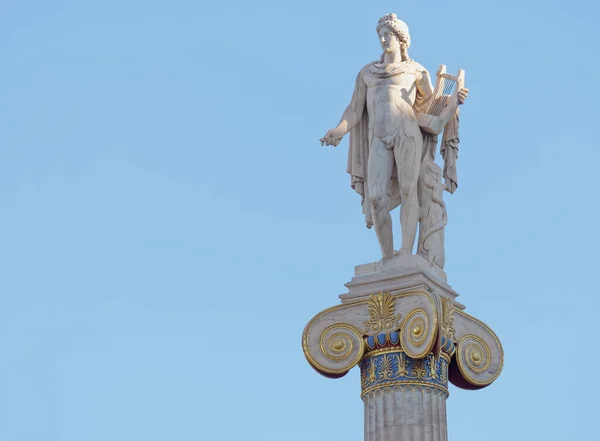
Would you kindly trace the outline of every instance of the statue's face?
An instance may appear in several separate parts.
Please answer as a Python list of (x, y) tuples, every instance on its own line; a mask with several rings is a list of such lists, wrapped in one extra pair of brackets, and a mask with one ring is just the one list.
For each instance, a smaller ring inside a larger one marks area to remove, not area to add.
[(396, 35), (386, 26), (382, 26), (379, 31), (379, 36), (382, 48), (386, 52), (396, 52), (400, 50), (400, 42)]

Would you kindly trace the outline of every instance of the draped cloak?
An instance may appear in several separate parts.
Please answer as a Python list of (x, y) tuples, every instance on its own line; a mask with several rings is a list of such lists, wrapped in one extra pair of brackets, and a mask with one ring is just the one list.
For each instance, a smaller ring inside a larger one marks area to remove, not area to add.
[[(351, 177), (351, 188), (361, 196), (361, 203), (367, 227), (371, 228), (373, 224), (371, 208), (368, 202), (367, 169), (369, 154), (369, 118), (365, 103), (360, 119), (350, 132), (347, 172)], [(458, 109), (444, 129), (440, 151), (444, 161), (443, 174), (448, 191), (453, 194), (458, 185), (456, 163), (459, 141), (458, 128), (459, 130)], [(434, 161), (438, 137), (421, 130), (423, 139), (422, 159), (421, 164), (429, 160)], [(394, 170), (388, 188), (388, 194), (391, 200), (390, 211), (399, 206), (401, 201), (396, 169), (394, 164)], [(390, 71), (386, 71), (374, 62), (366, 66), (371, 69), (371, 73), (381, 78), (408, 73), (403, 69), (394, 69)], [(424, 111), (428, 106), (430, 97), (417, 96), (413, 107), (414, 111)], [(426, 81), (430, 81), (426, 70), (417, 63), (410, 61), (412, 65), (423, 70), (421, 71), (426, 74)]]

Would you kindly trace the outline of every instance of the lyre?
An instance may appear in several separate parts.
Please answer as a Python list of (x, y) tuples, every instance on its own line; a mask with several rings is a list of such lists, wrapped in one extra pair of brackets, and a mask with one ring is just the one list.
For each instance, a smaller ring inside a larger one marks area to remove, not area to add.
[(446, 66), (442, 64), (439, 68), (436, 75), (436, 84), (426, 113), (417, 113), (417, 120), (420, 127), (427, 132), (436, 135), (442, 132), (447, 123), (454, 114), (459, 104), (458, 99), (458, 93), (464, 86), (465, 72), (461, 68), (456, 76), (451, 75), (446, 73)]

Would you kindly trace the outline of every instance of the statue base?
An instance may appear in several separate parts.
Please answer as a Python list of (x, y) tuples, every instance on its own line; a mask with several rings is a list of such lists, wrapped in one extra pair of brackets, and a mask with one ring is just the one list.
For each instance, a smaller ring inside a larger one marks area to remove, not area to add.
[(424, 289), (430, 292), (435, 292), (443, 298), (449, 298), (457, 309), (465, 310), (465, 306), (455, 301), (459, 294), (451, 288), (447, 281), (447, 276), (443, 270), (427, 261), (419, 255), (399, 255), (392, 259), (355, 266), (355, 274), (351, 281), (345, 284), (349, 292), (339, 296), (343, 303), (349, 303), (363, 299), (376, 292), (383, 291), (393, 293), (398, 293), (420, 289)]

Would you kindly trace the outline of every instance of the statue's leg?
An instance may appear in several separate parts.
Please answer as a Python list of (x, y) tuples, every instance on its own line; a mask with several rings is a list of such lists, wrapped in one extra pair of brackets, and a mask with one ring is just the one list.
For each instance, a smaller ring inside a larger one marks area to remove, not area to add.
[(374, 228), (381, 248), (383, 259), (388, 259), (393, 258), (394, 251), (393, 246), (392, 226), (390, 212), (390, 198), (388, 194), (388, 189), (393, 170), (394, 162), (393, 152), (378, 137), (373, 137), (369, 151), (367, 180), (368, 190), (368, 201), (371, 205)]
[(417, 186), (420, 168), (421, 155), (423, 142), (420, 130), (415, 121), (414, 127), (409, 123), (404, 128), (405, 131), (404, 136), (398, 136), (398, 141), (394, 148), (394, 155), (396, 163), (401, 199), (400, 219), (402, 236), (402, 246), (399, 254), (412, 254), (419, 218), (419, 206), (417, 192)]

